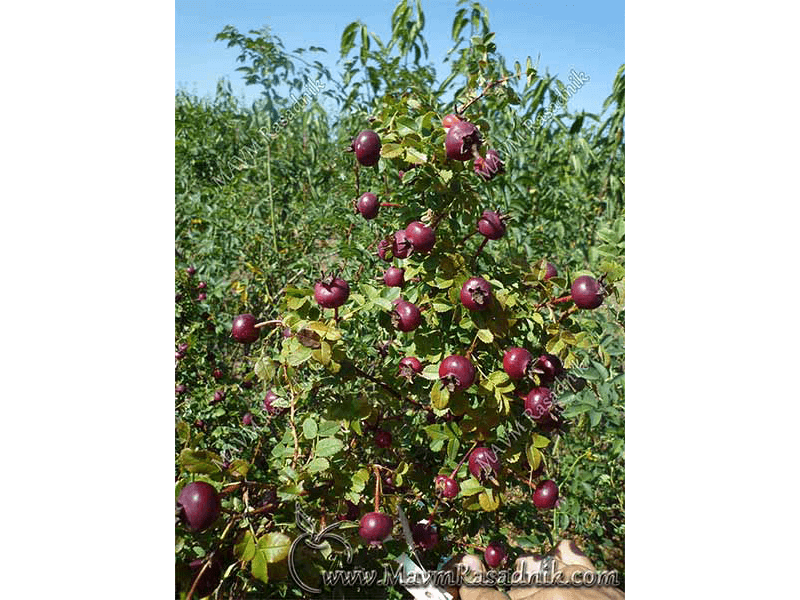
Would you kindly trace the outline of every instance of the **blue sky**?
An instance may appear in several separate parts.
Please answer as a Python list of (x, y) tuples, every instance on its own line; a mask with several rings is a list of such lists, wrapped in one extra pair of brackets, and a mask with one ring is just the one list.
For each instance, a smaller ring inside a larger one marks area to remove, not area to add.
[[(312, 45), (325, 47), (328, 53), (316, 55), (336, 78), (341, 69), (336, 64), (341, 33), (350, 22), (361, 19), (386, 42), (390, 37), (390, 18), (396, 0), (351, 0), (335, 3), (312, 0), (294, 0), (285, 3), (244, 0), (228, 3), (199, 0), (176, 0), (175, 5), (175, 86), (202, 95), (213, 95), (218, 78), (225, 77), (230, 80), (236, 95), (251, 101), (259, 94), (258, 86), (245, 86), (236, 68), (236, 50), (227, 48), (225, 42), (215, 42), (214, 37), (227, 24), (233, 25), (243, 32), (269, 25), (288, 50)], [(603, 101), (610, 92), (615, 73), (624, 60), (624, 1), (596, 2), (528, 2), (512, 0), (485, 0), (499, 52), (506, 57), (508, 65), (529, 55), (535, 61), (540, 54), (540, 68), (567, 80), (570, 69), (586, 73), (591, 79), (568, 101), (571, 109), (599, 112)], [(450, 70), (440, 62), (452, 44), (450, 34), (457, 0), (423, 0), (426, 22), (423, 34), (429, 46), (429, 61), (435, 66), (440, 81)]]

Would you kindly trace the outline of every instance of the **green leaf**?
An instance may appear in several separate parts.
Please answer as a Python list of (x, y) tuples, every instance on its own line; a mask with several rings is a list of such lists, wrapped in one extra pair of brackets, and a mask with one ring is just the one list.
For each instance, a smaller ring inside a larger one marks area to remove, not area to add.
[(315, 439), (318, 433), (318, 429), (316, 421), (311, 417), (307, 417), (302, 424), (303, 434), (307, 440), (311, 440)]
[(411, 147), (406, 147), (406, 160), (413, 164), (425, 164), (427, 161), (427, 156), (423, 153)]
[(542, 436), (538, 434), (533, 434), (532, 438), (534, 447), (537, 448), (545, 448), (550, 444), (550, 440), (546, 437)]
[(308, 469), (310, 473), (316, 473), (327, 470), (330, 466), (329, 462), (326, 458), (317, 457), (311, 461), (308, 465)]
[(498, 509), (500, 505), (499, 497), (496, 498), (490, 488), (486, 488), (478, 497), (479, 502), (482, 509), (487, 512), (492, 512)]
[(251, 566), (251, 572), (253, 577), (265, 583), (269, 583), (268, 568), (268, 564), (264, 553), (256, 550), (252, 559)]
[(486, 329), (480, 329), (477, 333), (477, 337), (482, 341), (488, 344), (493, 342), (494, 337), (490, 330)]
[(531, 468), (534, 470), (538, 469), (541, 463), (543, 457), (541, 452), (536, 448), (532, 445), (526, 446), (526, 457)]
[(460, 486), (460, 491), (463, 496), (470, 496), (476, 494), (480, 492), (484, 489), (480, 482), (473, 477), (470, 478), (462, 482)]
[(328, 437), (319, 440), (316, 449), (316, 457), (329, 457), (338, 453), (344, 446), (342, 441), (337, 438), (332, 437)]
[(188, 473), (208, 474), (221, 473), (221, 468), (217, 465), (223, 461), (220, 456), (208, 450), (192, 450), (187, 448), (181, 451), (177, 463)]
[(382, 158), (390, 159), (399, 157), (403, 155), (406, 150), (399, 144), (395, 143), (389, 143), (382, 145), (380, 153)]
[(267, 563), (272, 564), (280, 562), (285, 559), (288, 555), (292, 540), (284, 534), (278, 532), (274, 532), (266, 535), (259, 539), (256, 550), (264, 554)]
[(331, 421), (324, 419), (322, 419), (319, 424), (318, 433), (319, 437), (331, 437), (337, 434), (341, 428), (340, 424), (335, 421)]
[(444, 431), (442, 425), (431, 425), (423, 428), (432, 440), (447, 440), (452, 438), (452, 435)]
[(249, 530), (245, 530), (239, 537), (237, 542), (234, 545), (234, 554), (239, 561), (251, 561), (255, 555), (256, 550), (256, 546), (254, 538), (252, 534)]
[(437, 364), (430, 364), (425, 366), (421, 374), (422, 378), (432, 381), (439, 380), (439, 373), (438, 375), (439, 365)]
[(442, 386), (441, 381), (436, 381), (431, 390), (431, 403), (433, 408), (437, 410), (442, 410), (447, 408), (450, 395), (448, 390)]

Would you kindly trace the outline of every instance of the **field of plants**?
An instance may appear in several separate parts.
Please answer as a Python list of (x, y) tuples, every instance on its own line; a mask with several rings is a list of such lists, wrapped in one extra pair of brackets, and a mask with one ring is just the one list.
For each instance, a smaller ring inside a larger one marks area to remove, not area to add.
[[(217, 43), (237, 49), (242, 77), (262, 91), (260, 101), (245, 107), (222, 82), (214, 98), (175, 94), (175, 396), (176, 596), (181, 598), (306, 597), (290, 575), (289, 550), (297, 536), (341, 522), (335, 532), (352, 547), (352, 566), (381, 568), (408, 550), (397, 506), (408, 516), (420, 560), (431, 570), (461, 552), (483, 555), (490, 568), (530, 553), (547, 553), (560, 539), (573, 539), (600, 569), (618, 570), (624, 590), (625, 517), (624, 416), (625, 250), (624, 158), (625, 72), (621, 65), (601, 114), (572, 113), (564, 101), (580, 84), (578, 73), (558, 79), (529, 57), (503, 57), (483, 5), (462, 0), (453, 16), (450, 73), (435, 73), (423, 34), (424, 14), (418, 1), (401, 0), (391, 14), (392, 39), (381, 40), (365, 23), (353, 22), (341, 34), (339, 73), (330, 73), (317, 61), (321, 48), (286, 49), (278, 32), (222, 30)], [(298, 544), (300, 578), (319, 585), (320, 571), (347, 564), (340, 545), (326, 543), (315, 549)], [(364, 587), (327, 589), (321, 597), (409, 598), (402, 588)]]

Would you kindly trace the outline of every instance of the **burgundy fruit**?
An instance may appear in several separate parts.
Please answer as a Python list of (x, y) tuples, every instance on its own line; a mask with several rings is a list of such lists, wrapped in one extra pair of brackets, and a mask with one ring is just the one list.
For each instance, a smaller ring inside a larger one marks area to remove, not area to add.
[(179, 395), (185, 393), (186, 389), (187, 389), (185, 385), (184, 384), (180, 384), (175, 387), (175, 393)]
[(582, 309), (594, 309), (598, 307), (602, 304), (604, 295), (604, 290), (599, 281), (590, 276), (585, 275), (577, 278), (573, 283), (571, 289), (572, 299), (577, 306)]
[(357, 209), (364, 218), (368, 220), (374, 219), (378, 214), (380, 205), (375, 194), (369, 192), (362, 194), (357, 203)]
[(545, 281), (553, 277), (557, 276), (557, 270), (555, 266), (551, 263), (547, 262), (546, 265), (546, 273), (544, 279)]
[(481, 311), (486, 309), (489, 305), (492, 296), (490, 284), (484, 279), (480, 277), (472, 277), (465, 282), (461, 288), (460, 297), (462, 303), (469, 311)]
[(495, 452), (488, 448), (484, 447), (477, 447), (471, 453), (469, 459), (469, 469), (472, 475), (481, 480), (497, 472), (500, 467), (500, 462)]
[(221, 369), (217, 368), (213, 370), (212, 375), (214, 379), (218, 380), (222, 378), (223, 377), (223, 373)]
[(471, 362), (465, 357), (458, 355), (451, 355), (444, 359), (439, 367), (439, 376), (444, 386), (451, 392), (463, 391), (471, 386), (475, 378), (475, 369)]
[(532, 356), (529, 351), (523, 348), (516, 347), (507, 349), (504, 355), (503, 360), (503, 366), (504, 370), (511, 380), (520, 380), (526, 375)]
[(320, 307), (325, 308), (337, 308), (343, 305), (347, 301), (350, 291), (348, 283), (340, 278), (334, 277), (328, 277), (315, 284), (314, 293), (315, 299)]
[(414, 251), (421, 254), (428, 254), (435, 244), (435, 233), (432, 228), (419, 221), (413, 221), (405, 228), (405, 235), (410, 242)]
[(242, 424), (246, 426), (254, 425), (253, 424), (253, 418), (251, 414), (252, 413), (247, 413), (243, 416), (242, 420)]
[(417, 374), (421, 373), (423, 369), (421, 362), (416, 357), (406, 357), (400, 360), (399, 367), (400, 375), (409, 379), (410, 380)]
[(197, 301), (205, 301), (207, 297), (206, 293), (199, 293), (197, 297)]
[(202, 281), (198, 283), (197, 288), (199, 290), (204, 290), (208, 287), (207, 286), (206, 282)]
[(387, 448), (391, 446), (392, 442), (392, 434), (388, 431), (380, 429), (376, 431), (374, 438), (375, 444), (380, 448)]
[(548, 418), (553, 407), (553, 399), (550, 389), (543, 387), (536, 387), (531, 390), (525, 399), (525, 410), (535, 422), (540, 422), (544, 421)]
[(484, 554), (484, 558), (487, 564), (491, 568), (496, 568), (505, 560), (507, 553), (503, 544), (499, 542), (491, 542), (486, 548)]
[(186, 352), (188, 349), (189, 348), (189, 344), (187, 343), (183, 343), (179, 346), (178, 351), (182, 352)]
[(379, 546), (391, 533), (393, 525), (392, 519), (388, 515), (378, 512), (369, 512), (360, 519), (359, 534), (362, 539), (372, 545)]
[(460, 491), (460, 487), (457, 481), (452, 478), (442, 475), (438, 475), (435, 479), (435, 487), (438, 493), (443, 497), (447, 499), (452, 499), (456, 497)]
[(534, 491), (533, 497), (533, 501), (536, 507), (542, 509), (551, 509), (556, 505), (559, 495), (558, 485), (553, 480), (544, 480), (537, 485)]
[(182, 352), (176, 351), (175, 354), (175, 358), (176, 360), (180, 360), (184, 358), (185, 354)]
[(373, 131), (369, 130), (365, 130), (358, 134), (351, 146), (355, 152), (356, 158), (359, 163), (364, 166), (374, 166), (379, 160), (380, 156), (381, 144), (379, 136)]
[(243, 380), (240, 384), (243, 389), (250, 389), (254, 386), (252, 380), (246, 379), (247, 380)]
[(426, 550), (435, 546), (439, 540), (438, 532), (435, 526), (428, 523), (420, 522), (415, 524), (412, 530), (412, 538), (415, 544)]
[(189, 276), (193, 276), (196, 272), (196, 268), (193, 266), (189, 266), (186, 270), (186, 271)]
[(222, 390), (217, 390), (214, 392), (213, 401), (214, 403), (219, 402), (223, 400), (225, 396), (225, 392)]
[(474, 170), (480, 177), (486, 181), (493, 179), (496, 176), (505, 172), (504, 168), (504, 164), (500, 158), (499, 154), (493, 149), (489, 149), (487, 152), (485, 157), (477, 157), (474, 162)]
[(247, 344), (254, 342), (259, 338), (260, 333), (260, 329), (255, 327), (257, 320), (254, 315), (248, 313), (239, 315), (234, 319), (231, 332), (231, 337), (236, 341), (240, 343)]
[(389, 287), (398, 287), (403, 288), (405, 283), (404, 276), (404, 269), (395, 267), (390, 267), (384, 272), (383, 279), (384, 283)]
[(405, 301), (399, 301), (396, 305), (391, 317), (393, 325), (399, 330), (405, 332), (413, 331), (421, 324), (421, 314), (419, 308), (412, 303)]
[(221, 509), (221, 505), (218, 493), (213, 486), (205, 482), (194, 482), (186, 485), (181, 491), (178, 498), (178, 504), (182, 507), (183, 517), (190, 530), (195, 531), (205, 530), (213, 524), (219, 516)]
[(405, 259), (409, 256), (413, 248), (410, 240), (403, 229), (394, 233), (392, 244), (392, 253), (395, 258)]
[(279, 415), (282, 411), (281, 407), (273, 406), (273, 404), (280, 397), (271, 390), (268, 390), (264, 398), (263, 405), (265, 410), (271, 415)]
[(448, 130), (445, 141), (446, 154), (448, 158), (455, 160), (465, 161), (473, 158), (473, 151), (477, 152), (482, 142), (480, 134), (477, 128), (471, 123), (464, 121), (460, 121), (453, 124)]
[(477, 222), (477, 226), (480, 233), (489, 239), (496, 240), (502, 237), (506, 231), (506, 225), (499, 212), (488, 210), (484, 210), (481, 217)]
[(535, 366), (536, 369), (543, 372), (539, 374), (542, 385), (548, 385), (563, 373), (563, 367), (561, 361), (557, 356), (550, 354), (542, 354), (537, 360)]

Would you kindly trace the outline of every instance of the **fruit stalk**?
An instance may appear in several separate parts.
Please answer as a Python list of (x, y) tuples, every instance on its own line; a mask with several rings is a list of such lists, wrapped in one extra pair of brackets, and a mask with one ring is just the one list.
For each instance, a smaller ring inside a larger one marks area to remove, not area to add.
[(455, 476), (470, 454), (475, 448), (479, 442), (475, 441), (470, 448), (464, 455), (456, 467), (451, 474), (449, 478), (455, 478)]
[(396, 203), (387, 202), (384, 202), (380, 203), (381, 208), (382, 207), (402, 207), (403, 205)]
[(497, 85), (504, 83), (512, 77), (518, 77), (518, 75), (514, 74), (512, 75), (508, 75), (500, 79), (493, 81), (486, 85), (481, 94), (472, 99), (459, 109), (458, 106), (455, 106), (455, 113), (458, 117), (465, 112), (467, 108), (475, 102), (485, 96), (491, 89)]

